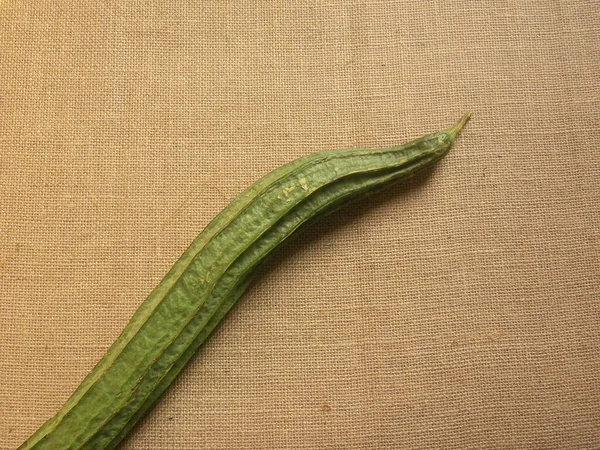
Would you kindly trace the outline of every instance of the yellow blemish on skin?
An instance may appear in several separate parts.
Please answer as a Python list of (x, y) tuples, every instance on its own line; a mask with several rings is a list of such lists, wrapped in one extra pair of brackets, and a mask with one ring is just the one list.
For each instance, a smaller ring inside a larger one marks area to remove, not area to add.
[(210, 279), (210, 271), (208, 271), (205, 276), (199, 279), (199, 283), (202, 285), (209, 283)]
[(306, 178), (303, 177), (298, 180), (300, 185), (303, 190), (308, 190), (308, 187)]
[(295, 189), (295, 185), (290, 185), (289, 187), (285, 188), (283, 188), (283, 192), (286, 197), (288, 197), (290, 193), (291, 192)]

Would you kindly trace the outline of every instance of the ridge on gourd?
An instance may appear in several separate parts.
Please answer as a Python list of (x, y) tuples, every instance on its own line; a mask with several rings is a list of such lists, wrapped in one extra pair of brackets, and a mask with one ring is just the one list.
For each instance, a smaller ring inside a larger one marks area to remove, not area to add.
[(401, 146), (385, 149), (351, 149), (321, 152), (301, 158), (271, 172), (243, 192), (209, 223), (137, 310), (119, 337), (56, 415), (44, 424), (19, 449), (106, 449), (116, 447), (131, 428), (170, 384), (202, 343), (242, 294), (259, 268), (284, 241), (311, 222), (338, 209), (348, 203), (365, 197), (390, 185), (406, 179), (441, 159), (450, 149), (456, 136), (471, 115), (467, 113), (456, 125), (444, 131), (430, 134)]

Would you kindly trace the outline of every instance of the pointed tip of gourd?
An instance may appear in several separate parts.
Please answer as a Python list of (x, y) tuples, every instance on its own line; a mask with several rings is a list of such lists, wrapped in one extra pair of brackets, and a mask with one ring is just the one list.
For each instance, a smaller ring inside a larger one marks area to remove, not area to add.
[(467, 113), (463, 115), (461, 119), (453, 126), (445, 131), (451, 135), (451, 136), (453, 140), (465, 125), (470, 118), (471, 116), (471, 112), (467, 112)]

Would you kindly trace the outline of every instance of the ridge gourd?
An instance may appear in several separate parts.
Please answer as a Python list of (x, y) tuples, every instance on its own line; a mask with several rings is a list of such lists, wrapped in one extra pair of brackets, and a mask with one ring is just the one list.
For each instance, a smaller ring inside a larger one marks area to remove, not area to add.
[(287, 239), (309, 223), (346, 205), (403, 180), (434, 164), (446, 155), (471, 114), (466, 114), (452, 128), (427, 135), (401, 146), (384, 149), (351, 149), (321, 152), (306, 156), (276, 169), (259, 180), (242, 193), (209, 223), (137, 310), (121, 334), (56, 415), (39, 428), (19, 449), (114, 449), (132, 427), (171, 383), (194, 353), (242, 294), (262, 264)]

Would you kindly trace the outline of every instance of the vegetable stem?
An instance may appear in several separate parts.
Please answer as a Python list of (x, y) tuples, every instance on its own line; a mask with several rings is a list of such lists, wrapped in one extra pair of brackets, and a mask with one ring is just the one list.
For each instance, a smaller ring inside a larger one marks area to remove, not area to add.
[(471, 116), (471, 112), (467, 112), (467, 113), (463, 115), (459, 121), (452, 127), (445, 131), (450, 134), (451, 134), (453, 140), (465, 125), (470, 118)]

